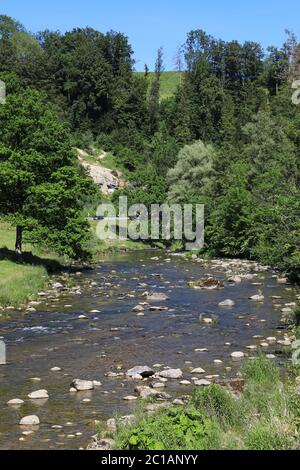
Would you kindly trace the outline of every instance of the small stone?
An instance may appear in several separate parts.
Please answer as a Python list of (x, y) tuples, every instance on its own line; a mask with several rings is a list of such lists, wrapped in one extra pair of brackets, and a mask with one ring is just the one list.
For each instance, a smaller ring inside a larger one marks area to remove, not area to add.
[(28, 398), (35, 400), (42, 399), (49, 399), (49, 395), (47, 390), (38, 390), (33, 392), (28, 395)]
[(13, 399), (9, 401), (8, 400), (7, 405), (12, 406), (19, 406), (25, 403), (24, 402), (24, 401), (20, 399)]
[(81, 403), (86, 404), (91, 403), (91, 399), (86, 398), (82, 400), (81, 399)]
[(155, 372), (149, 367), (147, 366), (137, 366), (133, 368), (129, 370), (128, 370), (126, 375), (129, 377), (134, 377), (138, 375), (143, 377), (144, 378), (150, 377), (154, 375)]
[(30, 415), (22, 418), (19, 423), (22, 426), (36, 426), (40, 424), (40, 421), (38, 416), (34, 415)]
[(72, 388), (76, 389), (76, 391), (87, 391), (92, 390), (94, 389), (94, 385), (93, 381), (92, 381), (76, 379), (72, 382), (71, 387)]
[(160, 377), (170, 379), (179, 379), (183, 376), (183, 372), (179, 369), (169, 369), (167, 370), (161, 371), (159, 374)]
[(95, 387), (101, 387), (102, 385), (103, 384), (99, 381), (93, 381), (94, 388)]
[(50, 371), (55, 372), (60, 372), (62, 369), (59, 367), (54, 367), (50, 369)]
[(179, 399), (175, 399), (172, 403), (174, 404), (172, 405), (179, 406), (184, 406), (185, 404), (185, 402), (184, 401)]
[(235, 306), (235, 302), (234, 301), (230, 299), (227, 299), (219, 303), (219, 307), (231, 307)]
[(214, 360), (214, 364), (219, 365), (223, 364), (223, 361), (221, 360)]
[(87, 316), (83, 315), (79, 315), (78, 318), (80, 320), (86, 320), (89, 318)]
[(33, 432), (32, 430), (27, 430), (29, 431), (24, 431), (23, 430), (22, 435), (27, 436), (28, 436), (34, 433)]
[(169, 300), (169, 297), (167, 295), (160, 293), (154, 293), (152, 294), (148, 294), (147, 296), (147, 300), (151, 302), (156, 302), (165, 301)]
[(206, 371), (201, 368), (196, 368), (194, 369), (193, 369), (191, 373), (194, 374), (204, 374), (205, 372)]
[(164, 382), (157, 382), (153, 384), (153, 388), (155, 389), (159, 389), (167, 387), (166, 386)]
[(144, 307), (140, 305), (138, 305), (134, 307), (132, 311), (137, 313), (140, 312), (144, 312)]
[(234, 352), (231, 354), (231, 358), (234, 360), (240, 360), (244, 358), (245, 356), (246, 355), (242, 352)]
[(193, 383), (197, 386), (205, 387), (206, 386), (210, 386), (211, 384), (211, 382), (207, 380), (203, 379), (202, 380), (198, 380)]
[(137, 397), (133, 396), (127, 396), (123, 398), (123, 400), (128, 401), (136, 401), (137, 399)]
[(191, 382), (187, 380), (184, 380), (180, 382), (180, 385), (182, 385), (186, 386), (191, 385)]

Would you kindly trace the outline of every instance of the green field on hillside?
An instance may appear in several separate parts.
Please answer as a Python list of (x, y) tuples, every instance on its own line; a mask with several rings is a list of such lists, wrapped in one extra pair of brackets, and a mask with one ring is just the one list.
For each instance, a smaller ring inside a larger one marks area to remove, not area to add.
[[(160, 94), (161, 96), (161, 100), (164, 100), (173, 96), (175, 93), (182, 80), (183, 76), (183, 72), (178, 72), (175, 71), (171, 72), (163, 72), (161, 78), (161, 90)], [(155, 73), (154, 72), (150, 72), (148, 76), (149, 86), (155, 77)], [(144, 76), (144, 72), (135, 72), (138, 74), (142, 76)]]

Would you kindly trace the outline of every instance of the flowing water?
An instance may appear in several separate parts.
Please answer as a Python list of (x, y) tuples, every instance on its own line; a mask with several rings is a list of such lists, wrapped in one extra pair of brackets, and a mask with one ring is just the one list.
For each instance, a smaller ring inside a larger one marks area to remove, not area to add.
[[(167, 255), (158, 253), (159, 260), (153, 260), (153, 252), (135, 253), (111, 256), (94, 269), (74, 278), (76, 285), (81, 286), (81, 295), (66, 293), (56, 299), (44, 298), (35, 313), (13, 313), (9, 320), (0, 320), (0, 334), (7, 344), (7, 365), (0, 367), (0, 449), (76, 449), (86, 446), (95, 431), (94, 420), (106, 420), (116, 414), (128, 414), (134, 412), (135, 403), (130, 403), (123, 400), (126, 395), (134, 395), (135, 383), (125, 378), (109, 378), (104, 375), (110, 371), (124, 371), (134, 366), (159, 364), (184, 370), (184, 379), (192, 379), (190, 368), (203, 367), (207, 373), (226, 378), (235, 376), (239, 365), (231, 361), (230, 354), (234, 351), (246, 351), (249, 345), (260, 345), (262, 340), (254, 336), (283, 338), (284, 332), (280, 327), (280, 307), (273, 304), (283, 304), (294, 301), (295, 294), (292, 288), (278, 284), (271, 273), (260, 274), (253, 281), (244, 281), (239, 285), (226, 285), (225, 289), (216, 291), (200, 291), (189, 288), (186, 282), (211, 274), (222, 279), (225, 272), (214, 269), (206, 270), (196, 263), (188, 262), (178, 257), (167, 260)], [(155, 312), (145, 311), (145, 316), (138, 316), (132, 312), (133, 307), (145, 300), (141, 295), (145, 291), (163, 292), (168, 295), (170, 301), (158, 303), (168, 307), (168, 311)], [(96, 380), (101, 382), (102, 386), (90, 392), (70, 394), (69, 389), (73, 378)], [(36, 413), (42, 422), (34, 434), (24, 437), (18, 424), (21, 417)], [(174, 381), (169, 381), (165, 390), (175, 398), (189, 393), (191, 389)], [(28, 400), (27, 395), (37, 389), (47, 389), (50, 396), (49, 400)], [(218, 316), (218, 322), (210, 327), (198, 321), (201, 313)], [(261, 304), (248, 301), (249, 296), (256, 294), (259, 288), (253, 282), (263, 284), (260, 288), (265, 296), (265, 302)], [(228, 298), (236, 301), (236, 307), (229, 309), (219, 308), (219, 302)], [(14, 398), (25, 399), (25, 404), (19, 407), (7, 406), (7, 401)], [(267, 349), (267, 353), (277, 353), (280, 346), (274, 345)], [(61, 368), (61, 372), (50, 372), (55, 365)], [(207, 352), (200, 353), (194, 350), (208, 348)], [(82, 314), (88, 316), (86, 320), (77, 319)], [(84, 398), (92, 399), (89, 403), (81, 403)], [(215, 359), (224, 361), (219, 365), (214, 364)], [(280, 296), (282, 300), (274, 300), (274, 296)], [(232, 367), (232, 372), (226, 371), (228, 366)], [(52, 429), (59, 424), (62, 429)], [(96, 309), (101, 313), (89, 313)], [(98, 284), (91, 287), (91, 282)]]

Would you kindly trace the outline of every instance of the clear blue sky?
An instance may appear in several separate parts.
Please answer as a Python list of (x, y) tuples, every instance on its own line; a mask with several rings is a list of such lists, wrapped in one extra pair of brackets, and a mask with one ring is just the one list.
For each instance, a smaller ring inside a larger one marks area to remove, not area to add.
[(155, 60), (156, 50), (163, 45), (165, 49), (166, 69), (173, 70), (173, 59), (177, 46), (185, 41), (186, 33), (193, 29), (199, 28), (219, 38), (226, 40), (237, 39), (241, 41), (248, 40), (258, 41), (265, 47), (271, 44), (280, 46), (285, 38), (284, 29), (290, 29), (300, 36), (300, 0), (252, 0), (246, 1), (236, 0), (151, 0), (147, 2), (141, 0), (9, 0), (0, 0), (0, 12), (11, 16), (17, 19), (33, 32), (46, 29), (65, 31), (77, 27), (90, 26), (103, 32), (111, 29), (123, 32), (128, 36), (135, 52), (136, 68), (141, 71), (146, 62), (152, 68)]

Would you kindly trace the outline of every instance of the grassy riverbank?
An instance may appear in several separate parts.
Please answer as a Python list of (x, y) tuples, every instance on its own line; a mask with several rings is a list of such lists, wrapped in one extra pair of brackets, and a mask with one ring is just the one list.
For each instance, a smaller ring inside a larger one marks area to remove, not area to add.
[[(29, 244), (24, 244), (23, 248), (24, 252), (22, 258), (22, 262), (18, 261), (14, 258), (15, 228), (7, 223), (0, 221), (0, 306), (4, 307), (11, 306), (17, 307), (29, 300), (34, 299), (39, 291), (45, 289), (49, 281), (49, 274), (59, 268), (66, 260), (59, 257), (54, 253), (41, 250)], [(124, 241), (119, 240), (103, 242), (97, 239), (96, 234), (96, 222), (91, 222), (91, 228), (93, 235), (92, 250), (94, 262), (97, 262), (101, 256), (105, 254), (147, 249), (152, 247), (141, 242), (135, 242), (130, 240)]]
[(195, 390), (187, 406), (174, 406), (159, 410), (154, 416), (148, 416), (144, 411), (138, 414), (135, 424), (131, 427), (119, 425), (117, 432), (112, 436), (115, 440), (117, 449), (128, 450), (196, 450), (224, 449), (231, 450), (282, 450), (299, 448), (300, 412), (300, 398), (296, 391), (295, 378), (300, 371), (294, 370), (294, 376), (288, 381), (282, 382), (279, 370), (273, 362), (265, 358), (261, 357), (246, 363), (241, 369), (245, 384), (243, 393), (238, 396), (234, 395), (222, 386), (214, 385)]
[(4, 307), (11, 306), (16, 307), (29, 300), (35, 298), (38, 292), (46, 287), (49, 280), (49, 271), (59, 265), (61, 260), (51, 253), (43, 252), (34, 248), (29, 244), (24, 244), (24, 252), (22, 262), (17, 262), (13, 254), (15, 238), (15, 228), (4, 222), (0, 222), (0, 306)]

